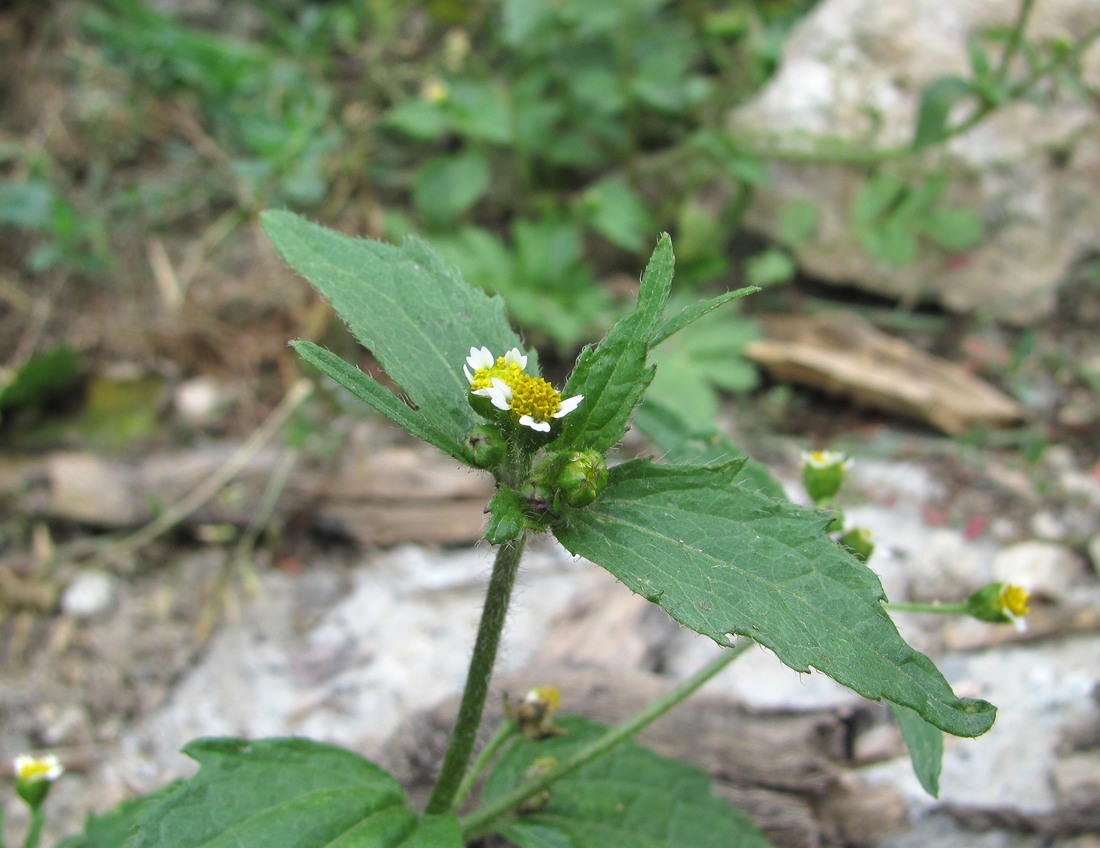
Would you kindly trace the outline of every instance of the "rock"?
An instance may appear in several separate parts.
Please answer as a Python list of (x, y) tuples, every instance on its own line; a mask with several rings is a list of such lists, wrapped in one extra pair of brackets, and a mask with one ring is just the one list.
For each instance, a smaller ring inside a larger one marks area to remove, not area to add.
[(1035, 594), (1061, 602), (1069, 602), (1074, 584), (1084, 575), (1080, 560), (1074, 552), (1060, 545), (1047, 542), (1027, 541), (1004, 549), (995, 556), (992, 568), (993, 579), (1023, 585)]
[[(818, 4), (789, 37), (779, 71), (760, 95), (731, 114), (731, 134), (767, 149), (792, 150), (791, 157), (776, 156), (771, 184), (757, 189), (746, 224), (771, 238), (780, 238), (781, 209), (794, 202), (813, 203), (819, 214), (818, 232), (796, 250), (801, 267), (816, 278), (910, 301), (930, 299), (956, 311), (985, 310), (1011, 321), (1031, 323), (1050, 313), (1057, 284), (1100, 237), (1100, 128), (1094, 105), (1064, 91), (1004, 106), (966, 133), (925, 154), (928, 172), (945, 171), (955, 176), (940, 203), (974, 209), (982, 222), (981, 242), (964, 253), (951, 254), (922, 239), (915, 261), (898, 267), (875, 259), (862, 249), (850, 223), (854, 200), (869, 178), (866, 164), (807, 164), (815, 149), (834, 150), (846, 141), (860, 149), (907, 146), (912, 138), (921, 94), (932, 81), (944, 75), (969, 76), (967, 42), (989, 28), (1011, 26), (1018, 2), (916, 0), (888, 4), (875, 0), (831, 0)], [(1039, 42), (1056, 36), (1074, 40), (1095, 24), (1095, 0), (1050, 0), (1035, 7), (1026, 35)], [(1100, 49), (1094, 44), (1081, 65), (1087, 86), (1100, 83)], [(991, 46), (991, 62), (996, 66), (999, 50)]]
[(1089, 539), (1086, 548), (1088, 557), (1094, 571), (1100, 576), (1100, 532)]
[(234, 399), (234, 393), (232, 388), (210, 377), (201, 376), (192, 378), (181, 383), (175, 388), (172, 398), (173, 407), (181, 422), (190, 428), (203, 429), (217, 423)]
[(928, 529), (924, 547), (914, 552), (910, 565), (909, 597), (914, 601), (929, 602), (954, 602), (963, 600), (972, 592), (989, 582), (991, 578), (990, 564), (987, 552), (981, 547), (967, 541), (962, 533), (949, 529)]
[(1100, 751), (1091, 751), (1072, 755), (1059, 759), (1054, 765), (1051, 772), (1054, 788), (1060, 803), (1069, 806), (1081, 806), (1100, 805)]
[(79, 571), (61, 596), (61, 608), (65, 614), (77, 619), (86, 620), (95, 618), (109, 611), (114, 604), (117, 595), (118, 579), (108, 572), (98, 570)]

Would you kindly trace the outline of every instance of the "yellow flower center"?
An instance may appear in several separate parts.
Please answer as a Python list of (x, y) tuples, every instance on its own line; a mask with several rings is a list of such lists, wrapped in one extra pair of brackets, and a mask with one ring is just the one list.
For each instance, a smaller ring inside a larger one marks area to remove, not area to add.
[(53, 763), (43, 758), (44, 759), (34, 759), (20, 763), (17, 776), (20, 779), (31, 782), (46, 779), (54, 767)]
[(527, 375), (518, 364), (506, 362), (504, 357), (498, 357), (493, 366), (475, 371), (470, 387), (471, 391), (491, 387), (493, 377), (505, 383), (512, 390), (512, 399), (510, 409), (517, 419), (526, 415), (537, 421), (549, 421), (561, 407), (561, 396), (547, 380)]
[(1003, 608), (1014, 616), (1023, 617), (1027, 615), (1029, 610), (1029, 592), (1023, 587), (1011, 584), (1006, 584), (1000, 593), (999, 600)]
[(494, 364), (488, 368), (481, 368), (474, 372), (473, 379), (470, 385), (470, 390), (474, 391), (491, 387), (493, 378), (499, 379), (511, 387), (521, 378), (525, 376), (522, 367), (516, 363), (508, 363), (503, 356), (499, 356)]

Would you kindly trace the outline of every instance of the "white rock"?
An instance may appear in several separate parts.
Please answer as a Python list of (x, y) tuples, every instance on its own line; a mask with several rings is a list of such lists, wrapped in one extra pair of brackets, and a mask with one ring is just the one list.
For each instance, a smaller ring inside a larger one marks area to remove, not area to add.
[(1039, 541), (1027, 541), (1004, 549), (995, 556), (992, 569), (992, 576), (994, 580), (1023, 585), (1036, 595), (1047, 597), (1060, 602), (1068, 600), (1074, 586), (1083, 576), (1082, 562), (1074, 552), (1058, 544)]
[[(957, 176), (941, 203), (975, 209), (984, 224), (981, 241), (960, 259), (922, 241), (916, 262), (900, 267), (878, 261), (862, 250), (850, 224), (853, 202), (867, 178), (867, 166), (823, 165), (788, 160), (771, 165), (773, 182), (756, 190), (746, 223), (772, 238), (779, 235), (780, 210), (790, 203), (810, 201), (819, 211), (818, 233), (797, 251), (801, 267), (823, 280), (907, 299), (932, 299), (959, 311), (982, 309), (1021, 323), (1034, 322), (1050, 312), (1055, 288), (1070, 266), (1100, 239), (1100, 127), (1091, 104), (1061, 92), (1052, 100), (1011, 103), (934, 153), (937, 164)], [(758, 97), (732, 113), (732, 133), (755, 140), (762, 146), (814, 149), (842, 138), (863, 149), (906, 145), (911, 141), (921, 94), (932, 81), (944, 75), (969, 75), (967, 41), (992, 27), (1008, 28), (1019, 8), (1016, 2), (916, 0), (889, 4), (878, 0), (826, 0), (798, 25), (785, 45), (780, 70)], [(1048, 0), (1036, 6), (1026, 35), (1039, 41), (1052, 37), (1077, 38), (1096, 22), (1096, 0)], [(1082, 63), (1087, 86), (1100, 84), (1100, 52), (1094, 44)]]
[(83, 620), (92, 619), (111, 610), (117, 596), (118, 582), (115, 576), (107, 572), (99, 570), (86, 570), (78, 573), (63, 593), (61, 600), (61, 608), (66, 615)]

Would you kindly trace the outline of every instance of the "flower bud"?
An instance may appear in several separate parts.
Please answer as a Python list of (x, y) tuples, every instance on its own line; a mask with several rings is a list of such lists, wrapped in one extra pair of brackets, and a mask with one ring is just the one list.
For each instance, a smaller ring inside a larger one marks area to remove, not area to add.
[(497, 467), (505, 460), (507, 449), (505, 440), (499, 429), (490, 425), (480, 425), (470, 430), (466, 437), (466, 443), (469, 453), (471, 463), (478, 468), (489, 469)]
[(53, 782), (65, 771), (55, 755), (39, 757), (23, 754), (13, 760), (13, 769), (16, 780), (15, 788), (17, 793), (32, 810), (37, 810), (45, 799)]
[(804, 451), (801, 455), (803, 466), (803, 482), (807, 492), (814, 503), (820, 504), (833, 498), (839, 490), (843, 482), (846, 470), (851, 466), (852, 460), (843, 453), (834, 451)]
[(966, 611), (972, 616), (980, 620), (995, 623), (1012, 623), (1018, 631), (1026, 631), (1026, 622), (1025, 618), (1029, 611), (1029, 603), (1030, 595), (1028, 590), (1018, 585), (999, 582), (992, 582), (973, 593), (966, 602)]
[(600, 452), (593, 450), (574, 452), (562, 469), (557, 479), (557, 485), (562, 502), (572, 507), (582, 507), (591, 504), (607, 487), (609, 474), (605, 459)]
[(870, 530), (865, 528), (851, 528), (843, 533), (839, 539), (840, 544), (849, 551), (861, 562), (865, 563), (869, 561), (875, 549), (875, 544)]

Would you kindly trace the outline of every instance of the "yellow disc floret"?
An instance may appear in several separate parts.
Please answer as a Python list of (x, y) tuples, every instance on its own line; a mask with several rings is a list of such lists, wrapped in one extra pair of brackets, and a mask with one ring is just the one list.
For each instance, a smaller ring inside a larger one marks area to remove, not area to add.
[(1013, 584), (1005, 584), (1001, 590), (998, 599), (1005, 612), (1014, 617), (1022, 618), (1028, 614), (1030, 593), (1024, 587)]
[(576, 409), (584, 396), (579, 395), (563, 400), (560, 393), (546, 380), (525, 373), (527, 357), (514, 347), (503, 356), (494, 358), (487, 347), (471, 348), (464, 371), (469, 382), (471, 395), (488, 398), (495, 408), (512, 413), (519, 425), (541, 432), (550, 432), (552, 419), (561, 418)]

